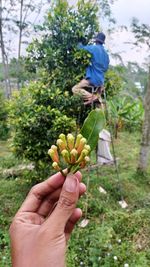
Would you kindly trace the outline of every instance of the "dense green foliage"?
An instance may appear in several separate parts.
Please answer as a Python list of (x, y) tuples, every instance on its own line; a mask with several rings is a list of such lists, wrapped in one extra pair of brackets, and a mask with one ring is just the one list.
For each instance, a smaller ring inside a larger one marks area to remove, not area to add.
[(113, 97), (113, 98), (109, 100), (107, 104), (108, 108), (108, 119), (109, 123), (115, 130), (115, 135), (117, 135), (117, 131), (123, 129), (123, 128), (128, 130), (129, 131), (141, 130), (143, 119), (144, 113), (144, 109), (142, 101), (139, 99), (135, 99), (129, 96), (125, 96), (121, 95), (119, 96)]
[(0, 94), (0, 139), (2, 140), (6, 140), (8, 138), (9, 128), (7, 124), (7, 118), (8, 114), (6, 104), (5, 99), (1, 91)]
[(22, 87), (25, 82), (26, 82), (26, 83), (35, 78), (36, 78), (36, 77), (35, 73), (30, 73), (32, 72), (27, 71), (26, 66), (26, 59), (24, 57), (20, 57), (18, 61), (16, 58), (12, 58), (9, 64), (9, 76), (10, 76), (12, 80), (18, 79), (19, 84), (20, 84)]
[(107, 99), (109, 99), (116, 95), (117, 94), (121, 91), (123, 90), (124, 86), (123, 79), (122, 79), (120, 74), (120, 70), (116, 69), (118, 68), (110, 67), (106, 73), (105, 78), (105, 90), (107, 97)]
[[(9, 107), (10, 111), (9, 115), (9, 119), (14, 130), (15, 128), (14, 143), (15, 151), (18, 156), (22, 156), (35, 162), (39, 163), (40, 161), (47, 162), (48, 158), (48, 154), (47, 153), (50, 146), (54, 143), (58, 136), (61, 132), (66, 133), (74, 131), (75, 127), (75, 120), (72, 115), (73, 111), (73, 107), (72, 102), (75, 102), (74, 97), (68, 97), (68, 92), (62, 93), (60, 89), (55, 87), (54, 88), (50, 88), (42, 83), (40, 82), (33, 82), (28, 87), (21, 90), (20, 94), (18, 93), (11, 99)], [(75, 100), (78, 101), (78, 98)]]
[(58, 83), (62, 90), (67, 90), (71, 92), (71, 88), (84, 76), (86, 67), (89, 63), (90, 55), (86, 51), (77, 49), (77, 44), (81, 41), (84, 43), (90, 42), (98, 30), (97, 6), (91, 3), (91, 1), (83, 2), (85, 1), (78, 1), (77, 9), (76, 10), (68, 5), (67, 0), (61, 0), (52, 5), (44, 24), (42, 26), (38, 26), (36, 30), (41, 30), (41, 34), (43, 33), (41, 40), (35, 40), (29, 45), (28, 50), (29, 55), (28, 60), (28, 67), (35, 71), (39, 68), (44, 68), (48, 71), (49, 75), (49, 79), (50, 83)]

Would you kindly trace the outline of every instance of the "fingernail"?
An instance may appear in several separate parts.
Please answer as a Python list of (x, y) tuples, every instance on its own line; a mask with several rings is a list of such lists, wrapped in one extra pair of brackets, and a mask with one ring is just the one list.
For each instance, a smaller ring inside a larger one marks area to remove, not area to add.
[(66, 191), (71, 192), (76, 192), (77, 186), (77, 180), (74, 175), (68, 175), (65, 182), (64, 186)]

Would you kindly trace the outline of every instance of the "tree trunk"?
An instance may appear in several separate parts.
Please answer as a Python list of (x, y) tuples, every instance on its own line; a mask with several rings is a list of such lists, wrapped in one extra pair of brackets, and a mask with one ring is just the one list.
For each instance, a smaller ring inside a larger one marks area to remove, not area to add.
[(3, 9), (2, 4), (2, 0), (0, 0), (0, 45), (2, 57), (3, 69), (4, 73), (5, 85), (5, 93), (7, 98), (9, 98), (11, 94), (11, 89), (9, 76), (8, 63), (7, 56), (5, 50), (5, 46), (3, 36), (3, 26), (2, 15)]
[(150, 149), (150, 65), (149, 67), (149, 78), (147, 90), (145, 98), (145, 114), (143, 126), (142, 135), (141, 145), (140, 154), (139, 160), (138, 169), (139, 170), (143, 172), (146, 172), (148, 164), (149, 155)]
[(19, 18), (20, 22), (19, 20), (20, 25), (19, 28), (19, 36), (18, 49), (18, 53), (17, 68), (17, 84), (18, 90), (20, 89), (19, 78), (20, 68), (20, 64), (21, 50), (22, 34), (23, 27), (22, 23), (23, 25), (23, 10), (24, 0), (21, 0), (20, 5), (20, 20)]
[(22, 24), (23, 20), (22, 22), (23, 12), (23, 7), (24, 1), (22, 0), (21, 1), (20, 6), (21, 4), (20, 9), (20, 21), (19, 34), (19, 38), (18, 53), (18, 60), (20, 58), (21, 54), (21, 48), (22, 34)]

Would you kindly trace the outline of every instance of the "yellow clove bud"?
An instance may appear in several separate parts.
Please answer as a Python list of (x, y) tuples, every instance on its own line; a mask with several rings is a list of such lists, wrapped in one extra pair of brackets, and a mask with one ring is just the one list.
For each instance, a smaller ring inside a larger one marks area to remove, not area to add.
[(83, 159), (84, 161), (84, 159), (89, 153), (89, 151), (85, 149), (83, 149), (76, 163), (78, 163), (82, 161)]
[(57, 142), (57, 144), (60, 150), (61, 151), (65, 149), (66, 149), (66, 145), (64, 141), (61, 140), (63, 139), (58, 139)]
[(71, 159), (71, 164), (74, 164), (76, 161), (78, 154), (77, 150), (75, 148), (73, 149), (72, 149), (70, 153)]
[(69, 153), (65, 148), (61, 153), (61, 154), (66, 162), (69, 163), (70, 163), (70, 158)]
[(90, 153), (91, 149), (89, 144), (88, 146), (87, 143), (84, 147), (84, 149), (88, 150)]
[(55, 151), (57, 151), (57, 146), (56, 145), (52, 145), (51, 148), (52, 149)]
[(78, 134), (76, 138), (75, 147), (76, 149), (78, 147), (81, 139), (82, 138), (84, 137), (80, 134)]
[(87, 155), (82, 162), (80, 164), (80, 168), (84, 168), (89, 161), (90, 163), (90, 159)]
[(52, 151), (53, 149), (55, 153), (55, 158), (56, 156), (57, 160), (56, 162), (59, 162), (59, 157), (58, 153), (57, 146), (53, 145), (51, 147)]
[(55, 170), (60, 171), (61, 169), (58, 164), (57, 162), (53, 162), (52, 166)]
[(80, 143), (79, 141), (79, 146), (77, 148), (77, 152), (80, 154), (84, 147), (87, 142), (88, 141), (84, 138), (81, 138)]
[(68, 134), (67, 137), (67, 141), (68, 147), (70, 151), (74, 148), (74, 136), (72, 134)]
[(82, 161), (79, 166), (81, 167), (79, 168), (84, 168), (86, 166), (86, 162), (84, 161)]
[(59, 161), (58, 154), (56, 150), (53, 150), (52, 148), (48, 150), (48, 153), (53, 161), (58, 163)]
[(84, 159), (86, 163), (90, 162), (90, 157), (88, 156), (87, 155)]
[(66, 136), (64, 134), (60, 134), (59, 137), (63, 142), (65, 145), (66, 148), (67, 146)]

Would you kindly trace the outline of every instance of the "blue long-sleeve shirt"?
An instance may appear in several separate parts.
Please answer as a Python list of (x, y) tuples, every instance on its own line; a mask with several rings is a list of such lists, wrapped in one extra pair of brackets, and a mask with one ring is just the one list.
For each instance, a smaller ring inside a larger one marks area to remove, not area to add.
[(104, 84), (104, 73), (108, 70), (109, 62), (109, 57), (103, 45), (99, 44), (91, 45), (87, 45), (85, 46), (80, 43), (77, 47), (86, 50), (92, 54), (91, 63), (87, 68), (86, 71), (86, 80), (87, 78), (90, 82), (92, 84), (96, 86), (100, 86)]

